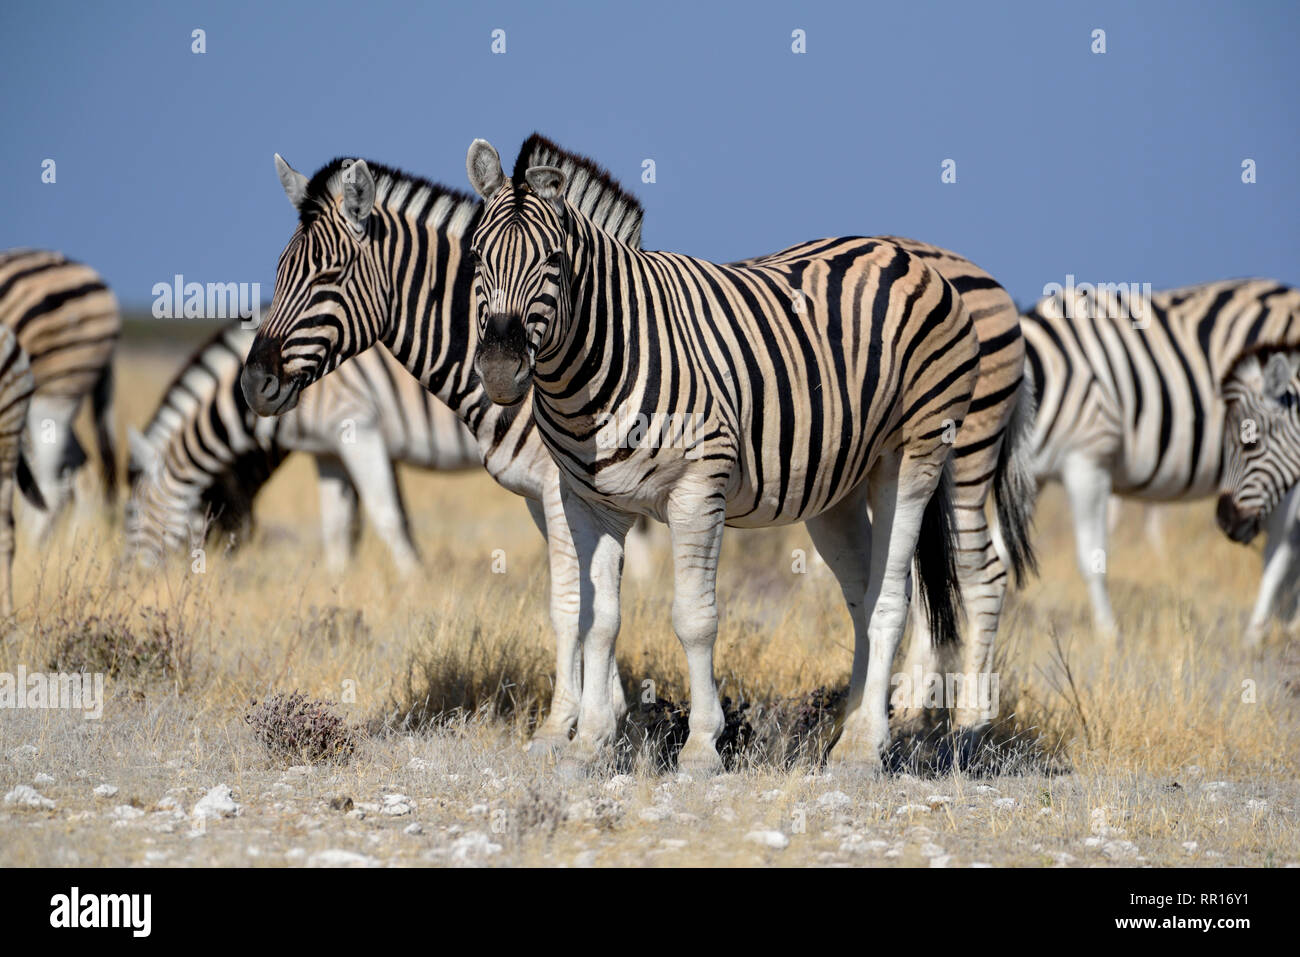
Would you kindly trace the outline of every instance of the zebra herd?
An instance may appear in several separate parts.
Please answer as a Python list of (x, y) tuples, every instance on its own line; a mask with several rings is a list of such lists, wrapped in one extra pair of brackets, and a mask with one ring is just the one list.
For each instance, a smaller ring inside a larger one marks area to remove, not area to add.
[[(723, 714), (714, 680), (717, 564), (724, 525), (754, 528), (803, 522), (842, 589), (855, 632), (847, 710), (832, 759), (875, 770), (889, 745), (890, 691), (896, 653), (911, 615), (910, 669), (988, 675), (1008, 583), (1035, 570), (1030, 521), (1038, 485), (1053, 478), (1065, 485), (1097, 631), (1117, 630), (1106, 591), (1107, 504), (1111, 495), (1177, 502), (1219, 494), (1218, 523), (1237, 542), (1268, 530), (1265, 569), (1247, 637), (1254, 642), (1300, 584), (1296, 483), (1300, 476), (1300, 292), (1268, 279), (1215, 282), (1130, 301), (1123, 292), (1058, 293), (1022, 313), (994, 278), (952, 251), (891, 236), (826, 238), (730, 265), (641, 248), (642, 206), (597, 164), (532, 135), (507, 176), (493, 146), (477, 139), (466, 157), (472, 196), (366, 160), (337, 159), (307, 178), (276, 155), (278, 177), (299, 219), (279, 262), (272, 306), (257, 332), (223, 327), (181, 368), (143, 431), (131, 431), (125, 533), (129, 553), (150, 566), (211, 532), (246, 539), (256, 492), (291, 451), (316, 457), (326, 565), (341, 572), (355, 538), (359, 504), (406, 575), (419, 566), (393, 463), (445, 471), (484, 465), (499, 484), (522, 497), (547, 544), (556, 650), (554, 697), (528, 748), (585, 764), (607, 749), (627, 708), (614, 656), (628, 531), (646, 517), (668, 525), (673, 563), (672, 625), (687, 655), (692, 706), (681, 766), (716, 769)], [(37, 541), (47, 534), (85, 457), (70, 427), (83, 398), (91, 396), (107, 495), (113, 500), (112, 358), (121, 327), (111, 293), (91, 270), (55, 254), (25, 251), (0, 255), (0, 557), (5, 615), (9, 615), (13, 484), (29, 497)], [(964, 754), (994, 717), (983, 701), (950, 703)], [(636, 423), (668, 422), (651, 437)]]

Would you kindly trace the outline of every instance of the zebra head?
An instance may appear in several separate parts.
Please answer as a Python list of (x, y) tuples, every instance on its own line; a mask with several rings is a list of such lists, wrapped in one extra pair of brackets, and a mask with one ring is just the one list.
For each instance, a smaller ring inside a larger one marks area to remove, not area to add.
[(375, 178), (365, 160), (336, 160), (310, 180), (274, 155), (281, 184), (300, 216), (300, 223), (280, 257), (272, 306), (252, 345), (241, 376), (241, 387), (250, 407), (259, 415), (279, 415), (295, 407), (301, 390), (346, 359), (365, 350), (379, 340), (389, 319), (378, 260), (376, 233), (382, 230), (372, 215), (376, 191)]
[(471, 254), (475, 269), (474, 291), (478, 336), (474, 365), (489, 398), (497, 404), (514, 405), (527, 394), (539, 350), (550, 335), (563, 337), (572, 306), (571, 295), (572, 257), (567, 244), (568, 215), (565, 200), (565, 172), (552, 166), (528, 167), (523, 182), (517, 184), (504, 176), (497, 151), (486, 141), (474, 140), (467, 157), (467, 169), (472, 186), (485, 201), (483, 215), (472, 239)]
[(164, 462), (164, 452), (133, 428), (128, 428), (129, 449), (128, 472), (129, 492), (124, 515), (126, 554), (143, 567), (155, 567), (161, 563), (165, 554), (204, 536), (205, 516), (199, 511), (197, 494), (190, 494), (185, 487), (175, 482)]
[(1246, 544), (1256, 536), (1264, 519), (1300, 477), (1300, 353), (1275, 350), (1270, 353), (1251, 352), (1236, 362), (1224, 381), (1222, 391), (1226, 407), (1224, 438), (1224, 468), (1217, 509), (1218, 525), (1232, 540)]

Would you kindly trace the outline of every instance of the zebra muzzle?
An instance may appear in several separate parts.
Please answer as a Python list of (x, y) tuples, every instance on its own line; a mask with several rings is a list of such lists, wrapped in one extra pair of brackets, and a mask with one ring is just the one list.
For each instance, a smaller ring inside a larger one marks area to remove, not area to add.
[(1220, 528), (1232, 541), (1245, 544), (1253, 540), (1260, 530), (1260, 519), (1258, 515), (1245, 513), (1240, 510), (1230, 494), (1225, 493), (1219, 496), (1216, 511), (1216, 519)]
[(296, 405), (300, 389), (297, 380), (283, 375), (281, 370), (272, 371), (267, 365), (250, 356), (241, 373), (240, 385), (249, 407), (257, 414), (263, 416), (273, 416), (282, 414), (290, 410)]
[(512, 405), (522, 400), (530, 385), (533, 368), (533, 356), (527, 342), (522, 319), (514, 316), (493, 315), (486, 320), (475, 357), (475, 366), (489, 399), (499, 405)]

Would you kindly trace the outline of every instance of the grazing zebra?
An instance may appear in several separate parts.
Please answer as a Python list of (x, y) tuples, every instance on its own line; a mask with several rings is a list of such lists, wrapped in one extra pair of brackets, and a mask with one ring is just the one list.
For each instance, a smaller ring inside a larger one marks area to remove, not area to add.
[(1261, 596), (1274, 594), (1288, 603), (1272, 602), (1270, 607), (1256, 607), (1246, 638), (1254, 646), (1263, 639), (1269, 612), (1277, 609), (1294, 616), (1300, 565), (1300, 493), (1296, 492), (1300, 475), (1300, 350), (1265, 347), (1248, 351), (1235, 362), (1224, 381), (1221, 391), (1225, 405), (1224, 464), (1216, 515), (1219, 526), (1234, 542), (1249, 543), (1263, 527), (1267, 534)]
[[(1300, 292), (1271, 279), (1221, 281), (1154, 293), (1147, 303), (1115, 289), (1045, 297), (1022, 318), (1028, 361), (1039, 396), (1034, 438), (1036, 476), (1063, 482), (1074, 519), (1077, 563), (1088, 585), (1095, 628), (1113, 634), (1117, 626), (1106, 589), (1108, 495), (1160, 501), (1185, 501), (1214, 495), (1222, 479), (1224, 410), (1220, 387), (1236, 359), (1245, 351), (1267, 345), (1300, 345)], [(1285, 576), (1277, 570), (1265, 575), (1250, 627), (1256, 631), (1267, 620), (1276, 592), (1268, 586)]]
[[(590, 761), (612, 741), (617, 717), (606, 692), (619, 618), (619, 567), (625, 533), (639, 514), (668, 523), (674, 559), (673, 626), (687, 654), (691, 691), (690, 731), (678, 764), (710, 770), (721, 765), (716, 743), (724, 724), (713, 673), (717, 561), (723, 524), (753, 528), (805, 521), (815, 543), (841, 583), (855, 626), (855, 654), (843, 732), (833, 751), (836, 759), (876, 771), (889, 741), (888, 708), (893, 658), (907, 621), (909, 575), (913, 564), (936, 644), (957, 639), (958, 596), (949, 457), (976, 386), (981, 349), (971, 318), (954, 285), (903, 246), (882, 239), (822, 239), (740, 264), (718, 265), (676, 254), (642, 251), (606, 233), (565, 199), (566, 172), (522, 158), (507, 180), (495, 148), (477, 139), (466, 156), (469, 179), (486, 204), (472, 240), (478, 337), (475, 363), (489, 398), (508, 407), (532, 391), (532, 415), (562, 475), (562, 500), (583, 578), (592, 583), (593, 599), (583, 649), (582, 706), (571, 757)], [(629, 438), (629, 422), (666, 421), (654, 440)]]
[(340, 571), (355, 540), (357, 498), (404, 574), (419, 565), (393, 463), (437, 470), (464, 470), (480, 465), (477, 445), (458, 419), (414, 380), (384, 349), (369, 351), (305, 394), (294, 410), (277, 419), (259, 418), (249, 409), (237, 380), (254, 335), (235, 324), (222, 329), (187, 362), (170, 385), (143, 434), (131, 431), (130, 495), (126, 524), (128, 548), (146, 563), (157, 563), (165, 549), (184, 546), (201, 537), (209, 517), (224, 531), (239, 532), (248, 524), (253, 497), (291, 451), (315, 455), (327, 566)]
[(15, 543), (12, 506), (15, 481), (37, 510), (44, 510), (46, 506), (39, 489), (34, 482), (23, 453), (24, 430), (29, 406), (35, 387), (29, 359), (8, 327), (0, 324), (0, 619), (7, 619), (13, 614), (12, 571)]
[(48, 534), (67, 500), (71, 487), (70, 476), (87, 458), (73, 431), (73, 422), (85, 396), (90, 394), (103, 488), (110, 507), (115, 503), (117, 478), (112, 405), (113, 381), (112, 359), (122, 325), (116, 299), (96, 271), (54, 252), (35, 250), (0, 251), (0, 322), (12, 329), (29, 358), (36, 389), (27, 414), (31, 471), (48, 508), (26, 512), (26, 521), (38, 541)]
[[(273, 302), (250, 350), (240, 382), (250, 407), (260, 415), (276, 415), (292, 409), (304, 388), (379, 342), (471, 430), (487, 470), (499, 484), (527, 499), (530, 514), (547, 539), (551, 582), (550, 610), (557, 643), (557, 671), (550, 712), (534, 734), (529, 750), (545, 754), (567, 742), (577, 714), (582, 684), (579, 635), (583, 628), (582, 583), (559, 492), (558, 471), (535, 429), (526, 401), (519, 410), (497, 408), (488, 400), (472, 367), (471, 265), (468, 256), (469, 237), (481, 213), (481, 203), (468, 195), (366, 160), (335, 160), (307, 179), (276, 156), (279, 178), (300, 220), (280, 259)], [(608, 224), (628, 243), (639, 244), (642, 210), (591, 162), (564, 153), (540, 136), (526, 141), (521, 152), (569, 170), (569, 193), (582, 209)], [(611, 674), (609, 694), (621, 712), (626, 707), (617, 674)]]

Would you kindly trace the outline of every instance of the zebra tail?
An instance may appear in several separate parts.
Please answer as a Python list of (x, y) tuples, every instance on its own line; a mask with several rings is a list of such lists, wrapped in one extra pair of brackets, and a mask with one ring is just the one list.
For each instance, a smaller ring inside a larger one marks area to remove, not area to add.
[(118, 477), (115, 444), (115, 434), (113, 404), (114, 380), (112, 361), (108, 361), (103, 367), (92, 391), (92, 406), (99, 460), (100, 473), (106, 500), (110, 508), (116, 503)]
[(993, 482), (998, 537), (1004, 562), (1011, 568), (1017, 586), (1023, 586), (1031, 574), (1037, 574), (1037, 561), (1031, 542), (1034, 510), (1038, 491), (1037, 480), (1033, 471), (1033, 436), (1036, 408), (1034, 383), (1027, 365), (1000, 451)]
[(47, 509), (47, 504), (39, 488), (29, 467), (24, 454), (20, 451), (17, 464), (16, 477), (21, 492), (31, 505), (43, 511)]
[(956, 564), (957, 549), (956, 528), (952, 498), (951, 461), (944, 465), (942, 477), (924, 511), (915, 556), (915, 567), (920, 599), (926, 611), (933, 646), (953, 644), (960, 641), (960, 627), (963, 608)]

